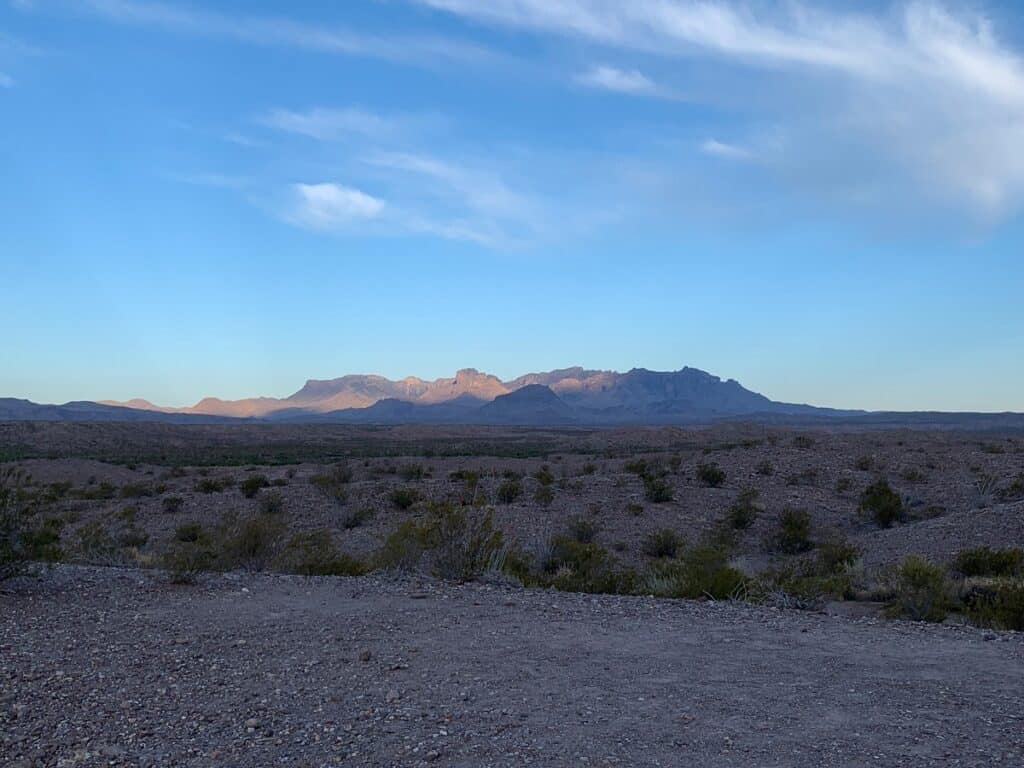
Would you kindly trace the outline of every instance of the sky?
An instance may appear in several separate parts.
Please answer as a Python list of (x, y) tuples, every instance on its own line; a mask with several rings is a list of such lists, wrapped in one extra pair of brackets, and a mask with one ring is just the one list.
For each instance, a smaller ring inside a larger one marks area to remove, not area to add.
[(614, 370), (698, 367), (781, 401), (866, 409), (1024, 410), (1024, 12), (1016, 2), (758, 2), (754, 0), (402, 0), (292, 1), (0, 0), (0, 394), (43, 402), (141, 397), (166, 405), (188, 405), (203, 397), (287, 396), (308, 379), (359, 373), (435, 378), (471, 366), (505, 377), (572, 365)]

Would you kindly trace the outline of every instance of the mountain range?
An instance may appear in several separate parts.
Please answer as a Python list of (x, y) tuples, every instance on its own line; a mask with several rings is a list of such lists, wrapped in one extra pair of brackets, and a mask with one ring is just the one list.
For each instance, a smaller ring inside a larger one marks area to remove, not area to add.
[(528, 374), (507, 381), (472, 368), (459, 370), (454, 377), (431, 380), (409, 377), (397, 381), (374, 375), (349, 375), (327, 380), (308, 380), (302, 388), (286, 398), (257, 397), (233, 401), (208, 396), (192, 406), (180, 408), (163, 407), (142, 399), (42, 405), (12, 398), (0, 398), (0, 421), (27, 420), (92, 421), (231, 422), (244, 420), (264, 422), (382, 424), (630, 425), (696, 424), (728, 419), (748, 419), (767, 422), (874, 421), (887, 425), (906, 422), (946, 424), (952, 418), (959, 425), (968, 416), (983, 427), (995, 418), (1000, 426), (1024, 426), (1024, 417), (1012, 414), (872, 414), (861, 411), (840, 410), (774, 401), (737, 383), (688, 366), (668, 373), (636, 368), (624, 373), (575, 367)]

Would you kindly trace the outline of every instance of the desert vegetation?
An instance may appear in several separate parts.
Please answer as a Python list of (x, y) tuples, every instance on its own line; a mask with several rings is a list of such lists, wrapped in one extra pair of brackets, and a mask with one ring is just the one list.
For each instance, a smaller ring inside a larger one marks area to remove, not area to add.
[[(316, 440), (287, 439), (293, 457), (258, 460), (244, 430), (192, 437), (159, 454), (142, 427), (131, 440), (104, 442), (106, 432), (120, 433), (121, 425), (103, 427), (80, 449), (72, 439), (59, 454), (50, 446), (48, 429), (73, 432), (81, 426), (57, 425), (21, 435), (19, 460), (6, 462), (0, 487), (0, 559), (5, 577), (22, 571), (28, 563), (73, 562), (163, 568), (175, 584), (194, 583), (205, 572), (248, 570), (314, 575), (355, 575), (378, 571), (415, 571), (458, 582), (481, 580), (573, 591), (763, 602), (799, 608), (846, 602), (876, 606), (879, 614), (925, 621), (969, 621), (988, 628), (1020, 628), (1023, 550), (1003, 542), (1024, 477), (1024, 439), (977, 440), (968, 435), (939, 440), (930, 434), (792, 434), (781, 430), (641, 431), (606, 440), (600, 432), (454, 430), (445, 444), (427, 427), (401, 437), (333, 428)], [(959, 534), (931, 533), (930, 521), (947, 521)]]

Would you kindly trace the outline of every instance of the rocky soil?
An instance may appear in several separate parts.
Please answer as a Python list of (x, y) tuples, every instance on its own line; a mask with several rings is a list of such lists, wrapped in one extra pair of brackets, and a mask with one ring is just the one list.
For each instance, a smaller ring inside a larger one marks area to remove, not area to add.
[(209, 575), (193, 586), (171, 586), (157, 571), (57, 566), (40, 576), (11, 580), (0, 593), (0, 764), (7, 766), (316, 766), (808, 766), (1016, 766), (1024, 763), (1024, 635), (957, 627), (849, 619), (736, 604), (581, 595), (483, 585), (455, 586), (407, 578), (312, 579), (275, 575)]

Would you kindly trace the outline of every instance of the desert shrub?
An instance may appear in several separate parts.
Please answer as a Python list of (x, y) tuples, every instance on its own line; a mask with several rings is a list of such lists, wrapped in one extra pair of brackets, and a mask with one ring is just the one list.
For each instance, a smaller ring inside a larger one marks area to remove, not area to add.
[(498, 501), (503, 504), (510, 504), (516, 501), (520, 496), (522, 492), (522, 486), (518, 479), (507, 479), (498, 487), (496, 496)]
[(640, 476), (645, 476), (648, 472), (648, 465), (646, 461), (642, 459), (634, 459), (624, 463), (623, 467), (623, 471)]
[(975, 586), (965, 595), (964, 600), (967, 616), (973, 623), (982, 626), (1005, 630), (1024, 631), (1024, 583), (1017, 581)]
[(954, 561), (954, 568), (966, 577), (1009, 577), (1019, 575), (1024, 569), (1024, 550), (1019, 548), (1013, 549), (992, 549), (988, 547), (980, 547), (960, 551)]
[(810, 537), (811, 524), (809, 515), (806, 511), (791, 509), (785, 509), (779, 517), (774, 530), (768, 539), (767, 543), (769, 550), (786, 554), (797, 554), (808, 551), (814, 547)]
[(177, 527), (174, 537), (176, 541), (184, 543), (195, 543), (207, 539), (206, 534), (201, 524), (193, 521), (181, 525)]
[(860, 551), (856, 546), (841, 538), (832, 538), (824, 541), (817, 547), (816, 557), (817, 573), (826, 575), (838, 573), (854, 565), (860, 556)]
[(847, 477), (843, 477), (836, 480), (835, 492), (839, 495), (844, 495), (852, 490), (854, 485), (853, 480)]
[(596, 464), (590, 462), (586, 462), (581, 468), (581, 473), (584, 475), (593, 475), (597, 470)]
[(644, 494), (646, 499), (653, 503), (664, 503), (672, 500), (674, 495), (671, 487), (663, 478), (652, 475), (648, 475), (643, 478), (644, 484)]
[(346, 463), (338, 463), (321, 473), (311, 476), (310, 483), (329, 499), (338, 504), (344, 504), (347, 499), (347, 491), (345, 486), (352, 480), (352, 471)]
[(729, 566), (727, 553), (723, 549), (710, 546), (701, 546), (686, 552), (677, 561), (665, 561), (655, 564), (646, 581), (647, 591), (656, 596), (694, 599), (704, 597), (721, 600), (736, 598), (742, 595), (749, 580), (739, 571)]
[(156, 490), (150, 485), (142, 483), (130, 483), (121, 487), (119, 494), (122, 499), (149, 497), (156, 495)]
[(765, 476), (770, 476), (774, 475), (775, 471), (774, 465), (769, 460), (763, 460), (755, 467), (755, 471), (758, 475)]
[(896, 573), (894, 613), (917, 621), (941, 622), (945, 617), (950, 606), (950, 596), (946, 576), (943, 569), (918, 556), (909, 556), (902, 562)]
[(419, 492), (415, 489), (404, 487), (395, 487), (391, 492), (389, 496), (391, 503), (397, 508), (401, 510), (407, 510), (421, 498)]
[(258, 494), (260, 490), (268, 486), (269, 482), (264, 474), (254, 474), (247, 477), (240, 485), (241, 492), (245, 498), (253, 498)]
[(231, 478), (212, 478), (204, 477), (199, 480), (196, 485), (196, 491), (202, 493), (209, 494), (222, 492), (235, 483)]
[(1007, 502), (1020, 500), (1024, 499), (1024, 474), (1018, 477), (1006, 487), (997, 491), (996, 494), (1000, 501)]
[(260, 495), (258, 506), (260, 513), (266, 515), (272, 515), (281, 513), (284, 508), (284, 501), (282, 496), (278, 491), (273, 491), (268, 493)]
[(908, 467), (903, 470), (901, 474), (901, 478), (908, 483), (916, 483), (923, 482), (926, 478), (925, 473), (919, 469), (914, 467)]
[(164, 552), (160, 561), (161, 566), (168, 572), (168, 578), (171, 583), (178, 584), (190, 584), (195, 582), (199, 573), (212, 567), (214, 560), (214, 555), (210, 548), (204, 542), (185, 543), (176, 541)]
[(902, 499), (891, 487), (883, 477), (866, 488), (861, 496), (860, 505), (861, 512), (868, 515), (881, 527), (886, 528), (901, 520), (904, 514)]
[(811, 449), (815, 444), (815, 440), (809, 436), (805, 435), (798, 435), (794, 437), (793, 442), (794, 447), (801, 449)]
[(726, 516), (726, 525), (735, 530), (747, 530), (753, 525), (759, 515), (763, 510), (756, 503), (759, 494), (756, 489), (746, 489), (740, 493), (736, 500), (730, 507)]
[(548, 577), (547, 583), (563, 591), (580, 592), (596, 594), (630, 594), (636, 591), (637, 577), (633, 571), (619, 568), (614, 558), (603, 548), (593, 543), (584, 544), (563, 535), (552, 540), (548, 557), (541, 565)]
[(439, 578), (451, 581), (464, 582), (475, 580), (486, 572), (503, 570), (508, 550), (501, 532), (495, 529), (490, 513), (461, 509), (449, 509), (435, 521), (434, 546), (431, 555), (431, 571)]
[(78, 562), (94, 565), (124, 565), (129, 563), (131, 558), (122, 549), (118, 541), (101, 521), (94, 521), (84, 525), (78, 529), (72, 549), (72, 558)]
[(400, 525), (387, 537), (375, 556), (376, 567), (386, 570), (412, 570), (419, 565), (425, 552), (435, 545), (435, 532), (430, 526), (422, 525), (412, 520), (407, 520)]
[(296, 534), (287, 543), (278, 557), (276, 563), (277, 568), (285, 572), (309, 576), (359, 576), (367, 572), (366, 566), (358, 559), (341, 552), (336, 548), (328, 531), (321, 530)]
[(715, 488), (719, 487), (725, 482), (726, 474), (715, 462), (699, 464), (696, 471), (697, 480), (704, 486)]
[(787, 485), (792, 486), (806, 485), (811, 486), (815, 485), (818, 479), (819, 471), (817, 468), (805, 468), (799, 472), (791, 474), (786, 478)]
[(399, 470), (399, 474), (405, 482), (411, 482), (421, 480), (427, 475), (426, 470), (422, 464), (405, 464)]
[(854, 463), (854, 469), (864, 472), (871, 471), (874, 467), (874, 458), (869, 455), (864, 455), (857, 458)]
[(640, 504), (635, 502), (631, 502), (626, 505), (626, 511), (631, 515), (635, 517), (639, 517), (643, 514), (644, 510), (643, 506)]
[(554, 491), (550, 485), (539, 485), (534, 494), (534, 502), (540, 505), (547, 507), (554, 501)]
[(184, 505), (184, 499), (179, 496), (167, 496), (162, 499), (161, 503), (163, 511), (168, 514), (176, 514), (181, 511)]
[(553, 484), (555, 480), (554, 476), (547, 465), (543, 465), (533, 476), (534, 478), (541, 486), (549, 486)]
[(217, 565), (223, 570), (235, 570), (240, 568), (250, 570), (265, 570), (278, 554), (285, 528), (279, 517), (262, 514), (230, 522), (224, 526), (220, 533), (217, 550)]
[(682, 463), (682, 457), (678, 454), (673, 454), (669, 459), (669, 468), (671, 472), (675, 473), (679, 473)]
[(525, 476), (522, 472), (511, 469), (506, 469), (500, 474), (504, 479), (509, 480), (517, 481), (521, 480)]
[(373, 516), (373, 512), (370, 508), (361, 507), (350, 509), (342, 515), (341, 522), (342, 528), (348, 530), (361, 526), (370, 520)]
[(648, 535), (641, 544), (641, 549), (646, 555), (656, 558), (674, 558), (683, 547), (685, 542), (682, 536), (672, 529), (661, 529)]
[[(113, 499), (118, 493), (118, 489), (112, 484), (104, 480), (98, 485), (76, 492), (76, 496), (84, 500), (106, 500)], [(51, 484), (50, 489), (51, 493), (58, 486), (62, 485), (70, 487), (70, 484)]]
[(570, 519), (567, 524), (566, 535), (573, 540), (581, 544), (590, 544), (595, 540), (600, 530), (600, 526), (597, 522), (581, 516), (577, 516)]

